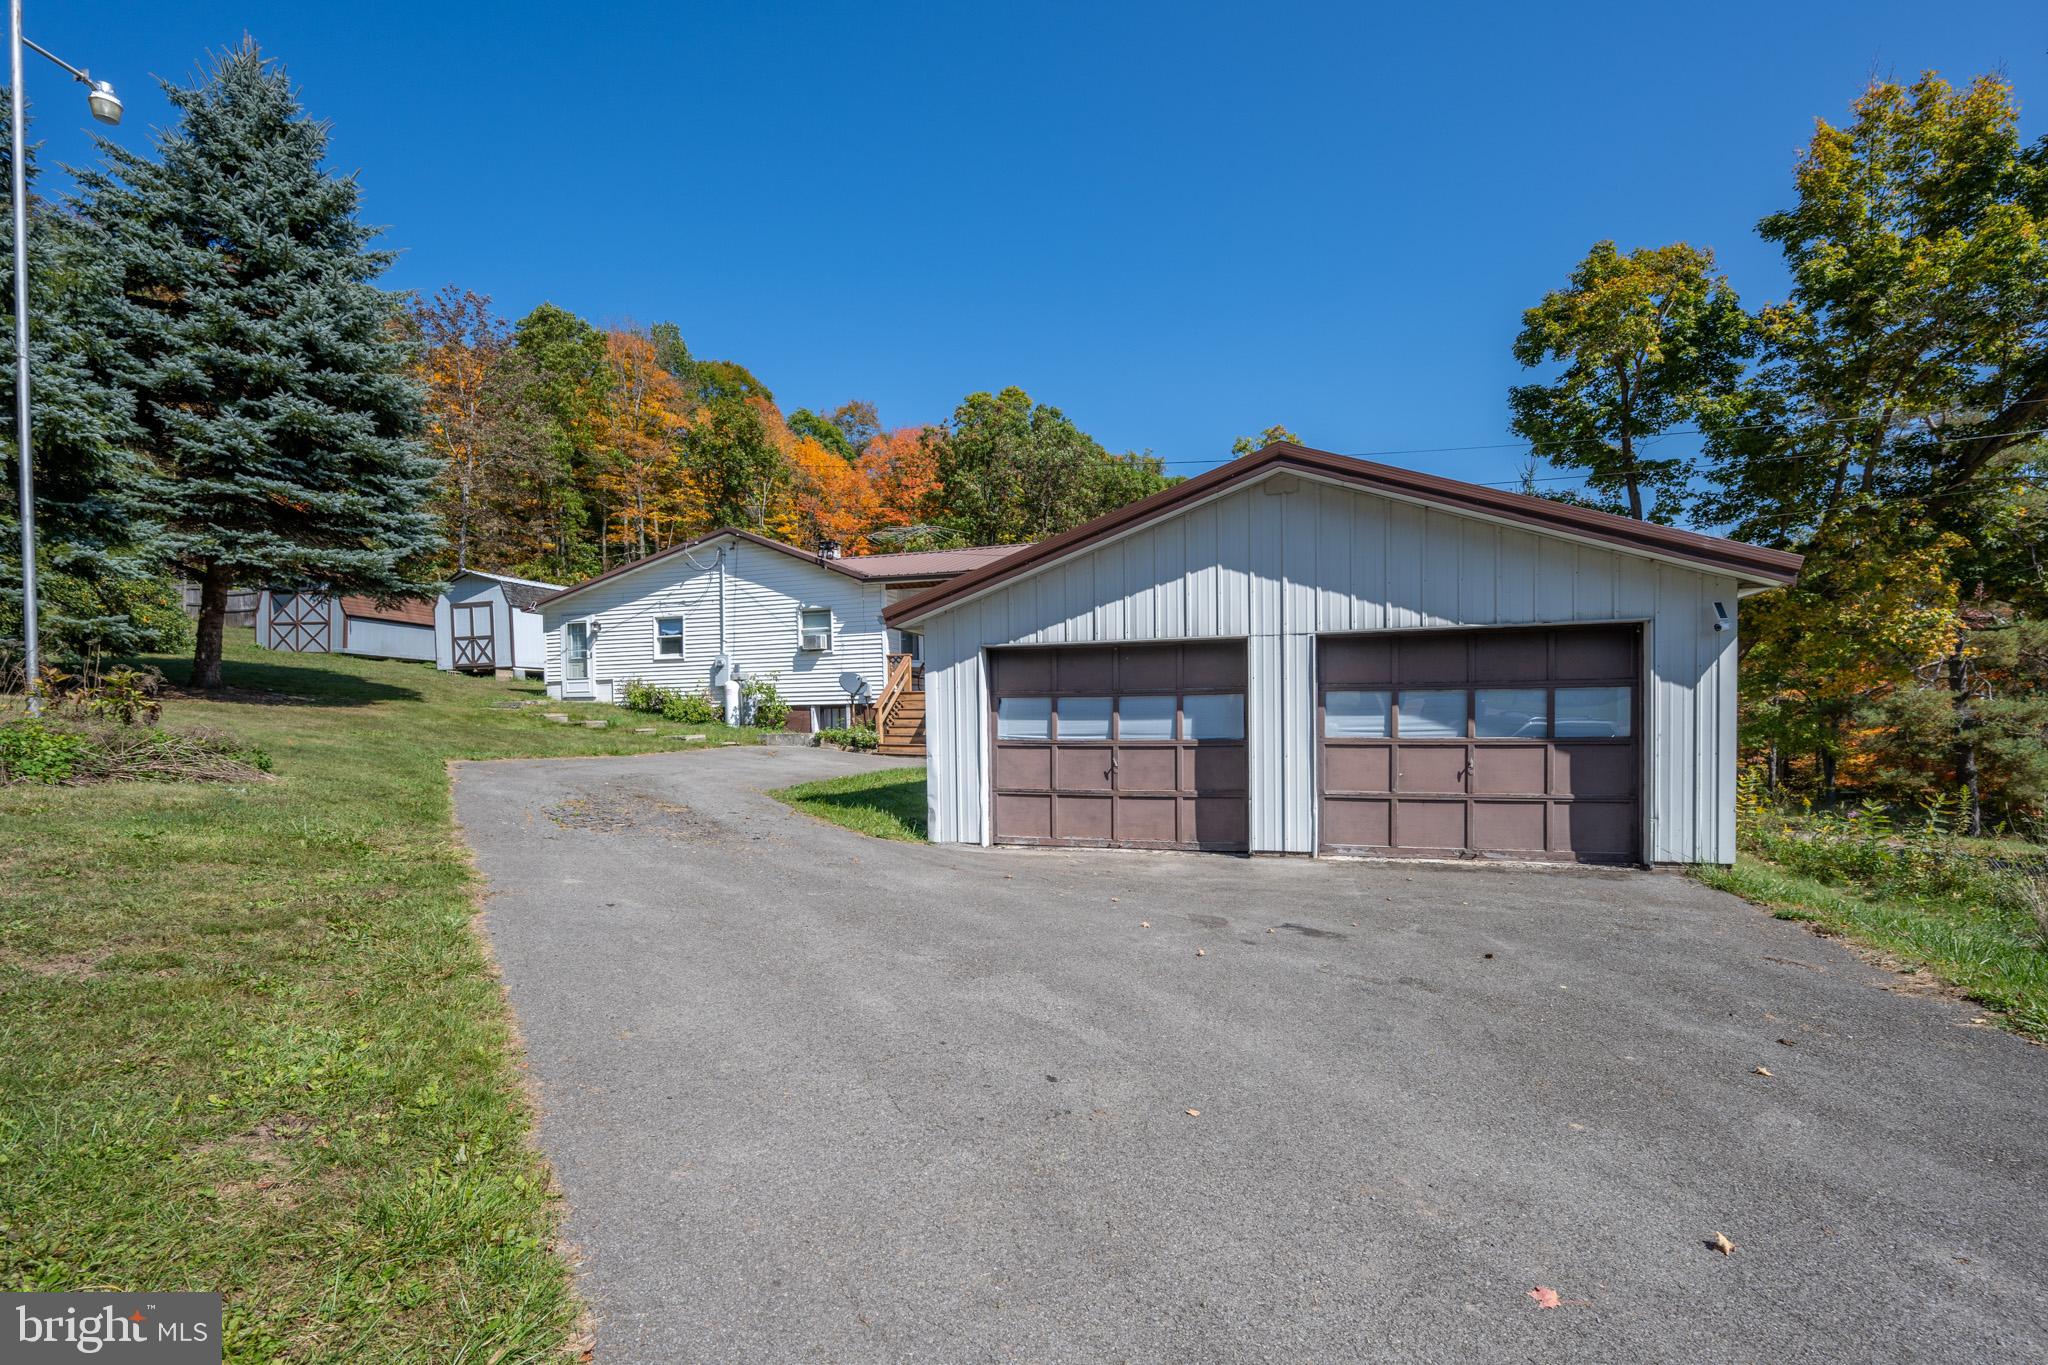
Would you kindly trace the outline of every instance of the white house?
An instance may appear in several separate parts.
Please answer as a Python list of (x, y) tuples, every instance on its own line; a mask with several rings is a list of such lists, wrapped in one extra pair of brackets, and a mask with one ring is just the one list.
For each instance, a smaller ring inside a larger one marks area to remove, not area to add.
[(881, 613), (890, 602), (1011, 554), (1017, 545), (841, 558), (813, 553), (745, 531), (724, 529), (660, 552), (538, 600), (545, 636), (545, 678), (550, 696), (622, 702), (627, 683), (638, 680), (680, 690), (723, 692), (742, 680), (771, 678), (792, 709), (790, 728), (806, 730), (848, 725), (858, 708), (873, 705), (890, 718), (904, 702), (903, 749), (922, 726), (922, 696), (914, 696), (918, 636), (885, 627)]
[(542, 618), (536, 606), (540, 599), (563, 590), (558, 585), (465, 569), (455, 574), (434, 606), (435, 659), (438, 669), (542, 676), (545, 645)]
[(929, 829), (934, 842), (1198, 848), (1260, 853), (1498, 857), (1634, 863), (1728, 863), (1734, 858), (1738, 599), (1795, 580), (1799, 556), (1280, 443), (897, 603), (884, 616), (890, 627), (922, 634), (926, 680)]
[(435, 660), (435, 605), (427, 599), (406, 599), (383, 605), (368, 597), (321, 592), (265, 589), (258, 595), (255, 624), (256, 641), (264, 647), (287, 652), (352, 654), (366, 657), (426, 661)]

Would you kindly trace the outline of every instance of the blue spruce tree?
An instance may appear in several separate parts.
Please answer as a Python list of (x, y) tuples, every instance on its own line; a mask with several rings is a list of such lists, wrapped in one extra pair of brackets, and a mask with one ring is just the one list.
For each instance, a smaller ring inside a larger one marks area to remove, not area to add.
[(80, 175), (79, 212), (105, 239), (121, 280), (116, 322), (126, 387), (135, 394), (139, 444), (150, 466), (137, 487), (142, 506), (160, 527), (166, 560), (202, 586), (191, 683), (203, 689), (220, 686), (222, 633), (228, 586), (317, 586), (386, 599), (430, 591), (421, 565), (440, 548), (440, 529), (427, 504), (437, 467), (419, 442), (420, 396), (408, 375), (400, 296), (375, 287), (393, 253), (368, 248), (376, 232), (358, 221), (359, 188), (322, 168), (328, 130), (305, 114), (285, 73), (248, 42), (214, 60), (205, 80), (190, 88), (165, 83), (180, 122), (157, 136), (155, 161), (101, 141), (106, 169)]
[[(113, 309), (118, 296), (117, 276), (83, 224), (35, 193), (35, 146), (30, 143), (25, 168), (29, 181), (32, 440), (37, 513), (40, 634), (45, 649), (62, 656), (170, 647), (183, 641), (187, 627), (175, 586), (155, 573), (153, 532), (131, 498), (141, 467), (128, 447), (136, 435), (133, 397), (109, 377), (121, 359), (111, 337)], [(0, 220), (0, 354), (7, 364), (0, 376), (0, 440), (4, 440), (7, 494), (0, 503), (0, 674), (6, 674), (21, 641), (23, 617), (16, 464), (12, 214)], [(0, 182), (11, 174), (10, 95), (0, 90)]]

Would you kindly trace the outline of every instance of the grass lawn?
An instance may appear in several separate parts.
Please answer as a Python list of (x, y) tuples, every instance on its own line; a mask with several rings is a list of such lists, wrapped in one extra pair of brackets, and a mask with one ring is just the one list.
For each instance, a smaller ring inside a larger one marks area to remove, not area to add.
[(1768, 908), (1780, 919), (1803, 921), (1929, 975), (2001, 1015), (2005, 1023), (2024, 1035), (2048, 1042), (2048, 951), (2040, 927), (2029, 916), (1969, 899), (1945, 901), (1882, 895), (1863, 888), (1829, 885), (1745, 852), (1734, 866), (1695, 868), (1699, 880)]
[(883, 770), (811, 782), (772, 791), (771, 795), (800, 811), (874, 837), (922, 843), (927, 838), (925, 768), (918, 767)]
[[(547, 1169), (532, 1149), (506, 1008), (472, 923), (477, 880), (452, 830), (448, 759), (631, 753), (677, 746), (631, 729), (647, 720), (606, 706), (493, 707), (542, 695), (539, 683), (469, 679), (420, 665), (263, 652), (232, 631), (226, 674), (233, 700), (169, 702), (166, 727), (213, 726), (264, 747), (275, 761), (273, 780), (233, 786), (0, 787), (0, 1281), (8, 1290), (207, 1289), (227, 1296), (227, 1358), (501, 1363), (557, 1358), (573, 1336), (578, 1308), (554, 1245)], [(544, 709), (611, 719), (605, 730), (545, 722)], [(723, 727), (659, 725), (658, 730), (735, 737)], [(174, 683), (186, 675), (184, 661), (155, 660)]]

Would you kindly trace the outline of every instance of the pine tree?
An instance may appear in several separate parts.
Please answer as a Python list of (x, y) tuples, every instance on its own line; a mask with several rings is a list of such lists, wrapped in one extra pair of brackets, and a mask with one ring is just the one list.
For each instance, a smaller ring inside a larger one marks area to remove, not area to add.
[[(133, 396), (106, 378), (114, 353), (109, 319), (117, 294), (115, 277), (85, 226), (57, 206), (34, 195), (35, 147), (28, 147), (32, 428), (37, 522), (40, 632), (44, 647), (65, 654), (157, 648), (179, 641), (186, 626), (174, 585), (151, 577), (152, 530), (129, 498), (139, 467), (124, 445), (135, 435)], [(9, 495), (17, 487), (13, 331), (13, 222), (0, 219), (0, 353), (7, 361), (0, 379), (0, 426)], [(0, 508), (0, 640), (19, 641), (23, 620), (19, 512), (11, 496)], [(11, 175), (10, 96), (0, 90), (0, 181)]]
[(399, 296), (374, 286), (393, 253), (368, 249), (375, 232), (358, 221), (359, 186), (322, 169), (327, 127), (306, 116), (285, 73), (248, 41), (214, 60), (206, 79), (190, 88), (165, 83), (180, 122), (157, 136), (155, 161), (101, 141), (106, 169), (81, 175), (81, 214), (104, 235), (122, 282), (117, 324), (150, 472), (138, 485), (143, 504), (164, 527), (163, 553), (202, 588), (192, 683), (218, 688), (226, 597), (230, 584), (323, 587), (390, 598), (429, 591), (419, 564), (440, 550), (440, 530), (427, 505), (437, 468), (420, 443), (421, 395), (410, 378)]

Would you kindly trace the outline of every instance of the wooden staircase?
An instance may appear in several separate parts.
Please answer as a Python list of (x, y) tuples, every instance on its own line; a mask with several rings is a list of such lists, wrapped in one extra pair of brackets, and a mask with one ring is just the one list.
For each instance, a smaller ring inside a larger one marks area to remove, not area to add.
[(926, 752), (925, 718), (926, 710), (922, 669), (909, 653), (888, 655), (888, 677), (876, 710), (879, 754), (899, 756), (924, 756)]

